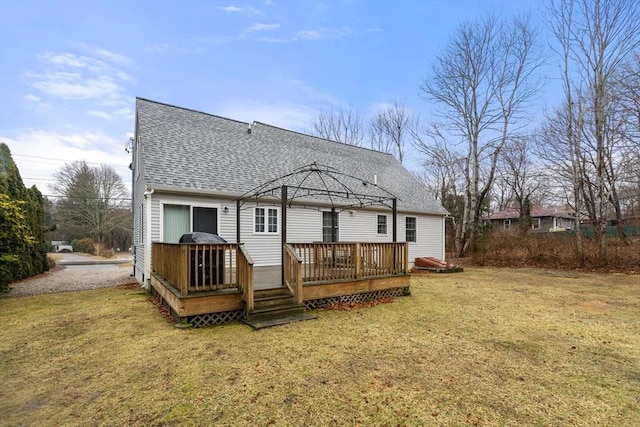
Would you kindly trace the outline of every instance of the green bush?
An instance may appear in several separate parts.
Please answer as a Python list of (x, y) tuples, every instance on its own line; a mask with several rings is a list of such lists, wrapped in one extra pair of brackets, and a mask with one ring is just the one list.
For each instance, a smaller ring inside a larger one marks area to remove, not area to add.
[(71, 243), (74, 252), (78, 252), (91, 254), (95, 254), (94, 241), (90, 238), (86, 237), (81, 239), (74, 239)]

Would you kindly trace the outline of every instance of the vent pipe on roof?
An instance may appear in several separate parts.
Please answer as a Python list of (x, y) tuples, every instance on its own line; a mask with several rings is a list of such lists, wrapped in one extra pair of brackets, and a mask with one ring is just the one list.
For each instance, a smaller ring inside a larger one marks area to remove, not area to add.
[(252, 130), (252, 125), (253, 124), (249, 123), (247, 131), (247, 134), (251, 134)]
[(377, 175), (374, 174), (374, 185), (377, 185)]

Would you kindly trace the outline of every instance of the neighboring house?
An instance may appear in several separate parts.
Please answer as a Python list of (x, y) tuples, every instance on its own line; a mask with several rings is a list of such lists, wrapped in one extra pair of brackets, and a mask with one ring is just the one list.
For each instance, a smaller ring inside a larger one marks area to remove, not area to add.
[[(572, 210), (568, 207), (556, 207), (548, 208), (536, 206), (531, 208), (531, 218), (532, 222), (531, 226), (532, 232), (551, 232), (571, 230), (575, 230), (575, 217)], [(519, 225), (520, 211), (514, 208), (493, 213), (489, 215), (489, 220), (494, 229), (504, 231), (518, 230)]]
[(51, 244), (54, 248), (55, 252), (73, 252), (73, 249), (69, 242), (65, 241), (51, 241)]
[[(246, 123), (188, 109), (137, 98), (132, 168), (133, 192), (135, 278), (148, 287), (153, 272), (151, 248), (165, 243), (177, 243), (183, 233), (202, 231), (217, 234), (231, 244), (241, 243), (256, 267), (281, 265), (287, 243), (302, 245), (306, 242), (395, 242), (407, 242), (405, 259), (427, 256), (444, 259), (444, 222), (446, 211), (392, 155), (319, 138), (257, 122)], [(319, 265), (317, 255), (322, 247), (316, 246), (316, 260), (304, 263)], [(280, 190), (284, 184), (289, 190)]]

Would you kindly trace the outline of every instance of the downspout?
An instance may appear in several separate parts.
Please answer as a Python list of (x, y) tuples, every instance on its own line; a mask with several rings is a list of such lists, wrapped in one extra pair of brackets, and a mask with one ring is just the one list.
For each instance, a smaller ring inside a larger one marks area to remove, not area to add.
[(149, 287), (151, 264), (151, 196), (154, 192), (154, 189), (144, 191), (143, 195), (145, 202), (145, 218), (144, 231), (145, 235), (144, 242), (144, 260), (143, 285), (148, 291)]
[(446, 262), (446, 220), (447, 216), (443, 215), (442, 218), (442, 260)]

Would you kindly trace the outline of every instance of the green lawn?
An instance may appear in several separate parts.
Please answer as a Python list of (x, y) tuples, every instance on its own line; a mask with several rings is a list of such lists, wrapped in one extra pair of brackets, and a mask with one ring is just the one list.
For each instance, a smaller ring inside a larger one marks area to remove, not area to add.
[(317, 311), (318, 319), (259, 331), (238, 323), (202, 329), (180, 330), (167, 323), (146, 295), (135, 290), (115, 288), (0, 300), (0, 321), (3, 325), (0, 343), (0, 424), (5, 425), (403, 425), (549, 425), (640, 426), (640, 275), (586, 274), (560, 271), (471, 268), (460, 274), (413, 276), (410, 295), (376, 307), (349, 311)]

